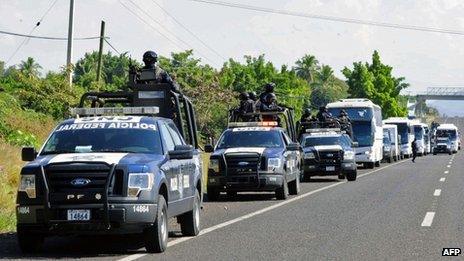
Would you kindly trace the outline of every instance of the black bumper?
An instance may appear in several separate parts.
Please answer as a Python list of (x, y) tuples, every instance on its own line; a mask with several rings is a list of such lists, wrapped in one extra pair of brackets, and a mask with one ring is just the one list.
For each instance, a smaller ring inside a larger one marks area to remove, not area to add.
[(282, 174), (276, 174), (260, 173), (259, 175), (255, 174), (248, 174), (229, 176), (209, 176), (207, 186), (218, 191), (225, 191), (248, 192), (273, 191), (282, 186), (284, 181), (284, 178)]
[[(28, 206), (22, 205), (17, 207), (17, 223), (18, 229), (26, 230), (32, 233), (39, 233), (47, 235), (69, 235), (116, 234), (126, 234), (139, 233), (153, 224), (157, 209), (157, 204), (111, 204), (110, 202), (108, 212), (108, 220), (106, 220), (106, 212), (100, 205), (92, 204), (86, 204), (65, 206), (53, 207), (47, 210), (41, 205), (32, 205)], [(67, 221), (67, 210), (80, 209), (90, 210), (90, 221)]]
[(304, 169), (304, 174), (310, 176), (337, 176), (341, 174), (352, 172), (357, 170), (357, 166), (355, 162), (343, 162), (335, 164), (322, 164), (316, 161), (305, 160)]

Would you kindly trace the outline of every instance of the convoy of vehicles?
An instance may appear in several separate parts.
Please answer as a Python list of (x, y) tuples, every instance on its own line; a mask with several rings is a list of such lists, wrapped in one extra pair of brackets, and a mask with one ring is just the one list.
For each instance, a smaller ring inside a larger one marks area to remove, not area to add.
[[(200, 233), (200, 212), (203, 195), (202, 185), (203, 175), (194, 108), (189, 99), (170, 85), (150, 82), (155, 77), (152, 71), (143, 71), (140, 76), (131, 71), (128, 91), (84, 93), (78, 108), (71, 109), (73, 117), (60, 123), (38, 151), (31, 147), (22, 148), (22, 160), (30, 162), (22, 168), (17, 198), (17, 239), (22, 252), (32, 252), (40, 250), (45, 237), (56, 235), (111, 234), (141, 234), (148, 252), (162, 252), (167, 248), (168, 234), (168, 218), (176, 217), (184, 236), (194, 236)], [(382, 122), (381, 108), (368, 99), (345, 99), (326, 105), (332, 115), (348, 114), (349, 120), (344, 121), (343, 129), (328, 126), (341, 121), (333, 120), (326, 126), (320, 122), (315, 125), (295, 124), (293, 109), (283, 106), (274, 111), (253, 112), (245, 115), (229, 114), (229, 123), (215, 145), (205, 145), (205, 152), (210, 154), (206, 183), (208, 200), (217, 201), (223, 192), (232, 200), (239, 192), (274, 192), (277, 199), (285, 200), (290, 195), (298, 195), (300, 188), (300, 180), (308, 181), (312, 176), (333, 176), (350, 181), (356, 181), (358, 164), (368, 168), (379, 166), (382, 159), (389, 163), (412, 155), (411, 144), (416, 137), (419, 154), (455, 153), (460, 147), (459, 131), (453, 124), (436, 125), (431, 132), (427, 125), (407, 118), (390, 118)]]
[(357, 165), (355, 159), (355, 148), (357, 144), (352, 142), (349, 136), (338, 129), (309, 129), (307, 133), (303, 134), (301, 138), (301, 145), (303, 149), (304, 159), (304, 170), (302, 174), (302, 179), (306, 181), (310, 179), (313, 176), (329, 176), (334, 175), (341, 179), (347, 178), (348, 181), (352, 181), (356, 180), (357, 174)]
[(412, 145), (411, 145), (414, 139), (414, 133), (412, 127), (412, 120), (411, 120), (407, 118), (393, 117), (394, 118), (389, 118), (383, 121), (383, 124), (393, 125), (397, 125), (398, 134), (401, 137), (400, 146), (401, 155), (406, 158), (408, 158), (412, 156)]
[(379, 166), (383, 156), (383, 140), (382, 117), (381, 108), (368, 99), (342, 99), (340, 101), (328, 104), (327, 107), (330, 113), (337, 116), (343, 108), (346, 111), (351, 121), (353, 133), (353, 140), (358, 143), (358, 147), (355, 149), (356, 153), (355, 157), (357, 163), (362, 164), (368, 168), (374, 168), (375, 166)]

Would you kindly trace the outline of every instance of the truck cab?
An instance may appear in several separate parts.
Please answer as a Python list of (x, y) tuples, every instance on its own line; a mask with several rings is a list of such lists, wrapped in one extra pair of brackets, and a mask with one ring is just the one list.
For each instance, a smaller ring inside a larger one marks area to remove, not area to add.
[(357, 174), (357, 167), (354, 148), (358, 145), (353, 142), (349, 136), (338, 129), (308, 129), (306, 133), (301, 136), (301, 146), (303, 147), (304, 159), (304, 171), (302, 175), (304, 180), (308, 180), (314, 176), (338, 176), (339, 179), (347, 178), (348, 181), (352, 181), (356, 180)]
[(57, 235), (130, 234), (141, 234), (148, 252), (162, 252), (167, 248), (168, 232), (168, 218), (176, 217), (184, 236), (196, 236), (200, 231), (201, 185), (202, 169), (196, 136), (196, 129), (193, 106), (185, 96), (174, 92), (165, 84), (139, 84), (134, 82), (130, 89), (116, 92), (94, 92), (84, 94), (79, 107), (71, 109), (71, 118), (59, 123), (41, 148), (37, 151), (33, 148), (23, 148), (22, 159), (29, 162), (21, 170), (20, 185), (17, 195), (17, 236), (20, 249), (25, 252), (39, 252), (45, 237)]
[(300, 147), (298, 143), (293, 142), (285, 129), (278, 126), (278, 122), (232, 122), (220, 137), (215, 147), (210, 145), (205, 147), (206, 152), (211, 153), (208, 171), (207, 191), (208, 199), (213, 201), (218, 200), (221, 192), (226, 192), (228, 196), (234, 196), (239, 192), (275, 192), (277, 199), (286, 199), (289, 194), (295, 195), (299, 193), (300, 171), (301, 166)]

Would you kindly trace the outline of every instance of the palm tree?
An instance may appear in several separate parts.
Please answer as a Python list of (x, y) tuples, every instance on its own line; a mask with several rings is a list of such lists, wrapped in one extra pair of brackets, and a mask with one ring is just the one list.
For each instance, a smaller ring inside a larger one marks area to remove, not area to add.
[(308, 55), (305, 55), (295, 63), (297, 65), (293, 68), (298, 76), (304, 79), (310, 83), (314, 82), (315, 78), (315, 75), (319, 67), (318, 64), (319, 63), (315, 56), (307, 54)]
[(333, 71), (331, 67), (327, 65), (322, 65), (322, 66), (319, 72), (318, 71), (317, 79), (319, 82), (321, 86), (326, 86), (329, 84), (333, 83), (334, 75), (333, 76)]
[(21, 62), (20, 66), (19, 64), (19, 69), (21, 73), (30, 78), (36, 77), (40, 76), (40, 72), (39, 70), (43, 68), (31, 57), (28, 57), (27, 60)]

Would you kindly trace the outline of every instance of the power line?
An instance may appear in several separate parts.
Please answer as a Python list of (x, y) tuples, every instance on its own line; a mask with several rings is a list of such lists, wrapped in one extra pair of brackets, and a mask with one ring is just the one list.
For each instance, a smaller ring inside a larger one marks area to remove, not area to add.
[(104, 40), (114, 51), (120, 55), (122, 54), (107, 40), (109, 39), (104, 38)]
[(419, 26), (398, 24), (364, 20), (331, 16), (318, 15), (314, 14), (300, 12), (280, 10), (262, 7), (241, 4), (224, 2), (220, 1), (210, 0), (188, 0), (190, 1), (222, 6), (240, 9), (269, 13), (298, 17), (313, 19), (326, 20), (330, 21), (347, 23), (354, 24), (370, 25), (373, 26), (390, 28), (399, 29), (419, 31), (428, 32), (449, 34), (456, 35), (464, 35), (464, 31), (436, 28)]
[(183, 28), (191, 35), (196, 39), (204, 46), (214, 53), (219, 57), (224, 60), (226, 60), (227, 59), (223, 56), (217, 51), (206, 43), (199, 37), (187, 27), (178, 20), (175, 16), (171, 14), (164, 8), (154, 0), (152, 0), (154, 4), (158, 6), (162, 11), (174, 20), (177, 24)]
[[(59, 37), (43, 36), (31, 35), (18, 33), (0, 30), (0, 34), (3, 34), (15, 36), (28, 38), (33, 39), (53, 40), (67, 40), (67, 38), (65, 37)], [(95, 37), (82, 37), (72, 38), (75, 40), (91, 40), (98, 39), (101, 37), (97, 36), (93, 36)], [(105, 39), (107, 38), (106, 36)]]
[[(184, 44), (187, 48), (194, 49), (189, 43), (183, 40), (179, 37), (165, 28), (162, 23), (153, 18), (148, 12), (143, 9), (132, 0), (128, 0), (128, 1), (144, 14), (151, 20), (160, 26), (160, 27), (165, 29), (171, 35), (180, 42)], [(207, 60), (214, 63), (214, 61), (213, 61), (199, 51), (197, 52)]]

